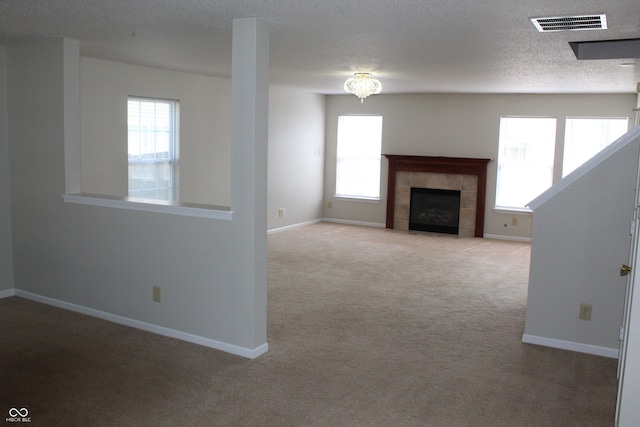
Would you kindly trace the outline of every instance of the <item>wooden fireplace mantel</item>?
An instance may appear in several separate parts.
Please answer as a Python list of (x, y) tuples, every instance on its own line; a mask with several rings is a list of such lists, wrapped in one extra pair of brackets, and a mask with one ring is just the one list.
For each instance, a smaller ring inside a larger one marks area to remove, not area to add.
[(432, 157), (428, 156), (415, 156), (383, 154), (389, 160), (387, 195), (386, 228), (393, 228), (396, 180), (397, 171), (420, 172), (427, 172), (449, 174), (464, 174), (477, 176), (477, 193), (476, 210), (475, 237), (483, 237), (484, 231), (484, 221), (486, 190), (486, 181), (487, 165), (492, 159), (477, 158)]

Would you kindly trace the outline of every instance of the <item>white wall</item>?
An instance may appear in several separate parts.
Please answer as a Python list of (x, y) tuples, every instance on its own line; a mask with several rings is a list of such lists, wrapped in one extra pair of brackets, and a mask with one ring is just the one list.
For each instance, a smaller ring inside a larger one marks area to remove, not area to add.
[[(498, 150), (499, 120), (502, 115), (554, 116), (558, 119), (555, 179), (561, 179), (562, 147), (564, 132), (564, 117), (569, 116), (602, 116), (631, 117), (635, 102), (635, 95), (631, 93), (608, 95), (544, 95), (436, 94), (378, 95), (367, 98), (363, 105), (353, 95), (327, 96), (327, 104), (325, 190), (324, 216), (328, 218), (384, 224), (386, 215), (386, 190), (388, 162), (383, 158), (382, 166), (381, 189), (382, 200), (378, 203), (362, 202), (334, 199), (335, 189), (335, 168), (337, 121), (338, 115), (353, 114), (383, 114), (383, 131), (382, 152), (386, 154), (488, 158), (494, 159), (488, 166), (486, 211), (484, 235), (495, 235), (513, 238), (531, 238), (531, 216), (518, 216), (518, 226), (511, 226), (511, 219), (515, 214), (494, 212), (496, 177), (496, 161)], [(332, 209), (327, 208), (327, 201), (332, 201)]]
[(6, 89), (6, 53), (5, 46), (0, 44), (0, 292), (13, 288), (12, 234), (11, 229), (10, 202), (9, 173), (8, 148)]
[[(621, 264), (628, 263), (631, 240), (630, 225), (633, 218), (637, 168), (640, 142), (636, 140), (625, 146), (561, 191), (535, 208), (533, 217), (532, 248), (524, 341), (615, 357), (617, 353), (619, 329), (622, 323), (626, 278), (619, 275)], [(579, 319), (580, 303), (592, 304), (591, 321)], [(580, 176), (579, 168), (575, 173)]]
[(183, 202), (230, 206), (231, 90), (231, 80), (119, 63), (91, 58), (81, 57), (81, 90), (82, 192), (126, 197), (128, 191), (127, 174), (127, 127), (126, 120), (127, 96), (133, 96), (172, 99), (179, 101), (180, 120), (179, 129), (179, 199)]
[[(79, 63), (79, 49), (76, 42), (57, 39), (7, 46), (8, 130), (15, 289), (19, 292), (92, 309), (199, 337), (233, 347), (249, 355), (266, 345), (266, 271), (263, 283), (258, 284), (263, 268), (256, 272), (253, 248), (254, 240), (245, 236), (257, 231), (244, 231), (254, 215), (266, 214), (266, 209), (256, 205), (257, 212), (247, 211), (247, 204), (240, 203), (232, 221), (225, 221), (66, 204), (61, 196), (65, 191), (65, 142), (81, 136), (79, 127), (64, 126), (75, 121), (65, 113), (76, 111), (67, 94), (77, 92), (80, 82), (73, 88), (68, 80), (78, 71), (70, 69)], [(162, 303), (153, 302), (151, 297), (154, 284), (162, 287)], [(247, 166), (240, 160), (232, 162), (232, 169), (243, 175)], [(256, 262), (266, 264), (266, 254)], [(242, 197), (251, 200), (251, 193)]]
[[(322, 217), (324, 161), (325, 96), (308, 93), (295, 89), (277, 86), (270, 86), (269, 126), (268, 217), (268, 229), (272, 230), (316, 220)], [(280, 208), (285, 208), (285, 215), (281, 217), (277, 214)]]

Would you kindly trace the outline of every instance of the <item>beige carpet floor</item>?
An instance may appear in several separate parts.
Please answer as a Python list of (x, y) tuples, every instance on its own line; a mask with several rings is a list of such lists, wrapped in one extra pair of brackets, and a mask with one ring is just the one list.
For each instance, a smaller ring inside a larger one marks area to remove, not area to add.
[(0, 300), (0, 414), (1, 423), (10, 407), (27, 407), (34, 426), (537, 426), (613, 426), (616, 392), (616, 360), (530, 345), (522, 344), (528, 275), (529, 244), (423, 233), (416, 234), (371, 228), (324, 223), (269, 235), (268, 339), (270, 352), (252, 361), (200, 346), (140, 331), (15, 297)]

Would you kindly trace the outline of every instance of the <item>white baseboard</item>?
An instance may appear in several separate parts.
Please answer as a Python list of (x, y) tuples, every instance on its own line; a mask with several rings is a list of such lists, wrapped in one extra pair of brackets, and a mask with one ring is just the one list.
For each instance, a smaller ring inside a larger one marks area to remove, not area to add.
[[(340, 219), (332, 218), (324, 218), (318, 222), (325, 222), (364, 226), (380, 228), (385, 228), (387, 224), (383, 223), (378, 223), (358, 221)], [(500, 240), (516, 241), (521, 242), (527, 243), (531, 243), (531, 238), (512, 236), (499, 235), (491, 234), (484, 234), (484, 238)]]
[(322, 221), (325, 222), (344, 224), (351, 225), (355, 225), (380, 228), (385, 228), (387, 224), (383, 223), (378, 223), (358, 221), (340, 219), (330, 218), (323, 218)]
[(619, 355), (619, 348), (611, 348), (592, 345), (544, 337), (530, 335), (528, 334), (523, 334), (522, 338), (522, 342), (526, 343), (567, 350), (618, 359)]
[(515, 241), (520, 242), (531, 243), (531, 238), (512, 236), (499, 235), (491, 234), (484, 234), (484, 238), (499, 240)]
[(15, 296), (21, 297), (38, 302), (87, 315), (142, 330), (208, 347), (247, 358), (253, 359), (258, 357), (268, 351), (268, 344), (266, 343), (254, 349), (250, 349), (219, 341), (156, 325), (82, 306), (24, 291), (15, 289)]
[(323, 221), (322, 219), (318, 219), (314, 220), (295, 224), (283, 227), (272, 229), (266, 233), (271, 234), (289, 230), (298, 228), (302, 227), (319, 223)]
[(7, 289), (9, 290), (0, 291), (0, 299), (14, 296), (16, 295), (15, 290), (16, 289)]

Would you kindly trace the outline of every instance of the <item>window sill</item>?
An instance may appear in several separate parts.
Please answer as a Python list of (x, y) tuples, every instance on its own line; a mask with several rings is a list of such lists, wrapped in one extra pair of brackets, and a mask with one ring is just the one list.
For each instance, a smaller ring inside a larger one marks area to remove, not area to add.
[(357, 201), (361, 202), (378, 203), (380, 202), (380, 198), (375, 198), (371, 197), (371, 198), (366, 197), (350, 196), (338, 195), (334, 195), (334, 199), (339, 200)]
[(233, 211), (228, 207), (209, 205), (166, 201), (102, 195), (89, 194), (85, 193), (76, 193), (74, 194), (63, 194), (63, 198), (66, 203), (139, 211), (185, 216), (204, 218), (223, 220), (229, 221), (233, 219)]
[(498, 207), (494, 207), (494, 212), (499, 213), (510, 214), (525, 215), (527, 216), (532, 215), (533, 211), (531, 209), (527, 208), (512, 208)]

